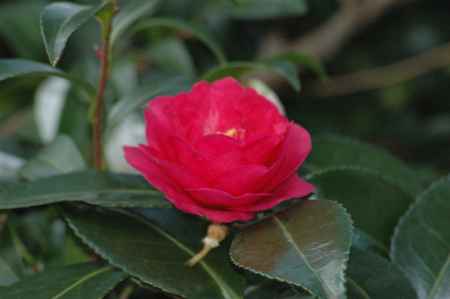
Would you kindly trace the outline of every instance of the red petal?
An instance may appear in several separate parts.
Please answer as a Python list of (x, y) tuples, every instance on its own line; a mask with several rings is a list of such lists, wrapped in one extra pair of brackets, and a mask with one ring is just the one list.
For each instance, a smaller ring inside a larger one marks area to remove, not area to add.
[(280, 151), (277, 155), (278, 159), (274, 163), (266, 176), (266, 182), (265, 191), (270, 192), (284, 181), (295, 173), (307, 157), (312, 148), (310, 135), (305, 129), (294, 123), (291, 123), (287, 132), (285, 139), (281, 145)]
[(291, 199), (304, 197), (314, 192), (315, 188), (313, 185), (299, 178), (297, 174), (294, 174), (278, 187), (276, 189), (272, 195), (271, 199), (264, 199), (246, 206), (237, 208), (239, 211), (254, 212), (267, 210), (272, 208), (280, 203)]

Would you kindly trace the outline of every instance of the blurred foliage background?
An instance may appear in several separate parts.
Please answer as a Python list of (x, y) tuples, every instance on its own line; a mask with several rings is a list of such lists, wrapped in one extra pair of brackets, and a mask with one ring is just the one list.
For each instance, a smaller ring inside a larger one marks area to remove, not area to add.
[[(303, 5), (303, 15), (264, 16), (263, 8), (261, 14), (240, 16), (238, 12), (230, 13), (229, 1), (215, 1), (197, 0), (187, 1), (169, 0), (155, 4), (148, 14), (192, 21), (212, 33), (226, 51), (228, 60), (249, 60), (286, 50), (300, 50), (319, 59), (324, 65), (328, 74), (328, 81), (320, 81), (313, 73), (301, 72), (302, 89), (300, 93), (293, 91), (287, 84), (266, 78), (279, 95), (287, 109), (289, 116), (314, 132), (334, 132), (383, 145), (405, 160), (426, 170), (448, 171), (450, 164), (450, 75), (448, 66), (450, 62), (450, 22), (448, 18), (450, 4), (445, 0), (422, 1), (309, 1)], [(167, 34), (167, 30), (151, 30), (131, 35), (130, 40), (121, 40), (115, 49), (113, 87), (116, 95), (126, 94), (139, 84), (152, 85), (176, 74), (194, 80), (214, 63), (214, 58), (200, 42), (183, 33)], [(43, 144), (32, 121), (32, 106), (36, 98), (35, 89), (43, 78), (28, 78), (8, 81), (0, 84), (0, 132), (2, 150), (26, 157)], [(39, 14), (47, 1), (4, 1), (0, 2), (0, 58), (25, 58), (46, 62), (46, 57), (39, 30)], [(76, 68), (95, 85), (97, 78), (95, 49), (98, 44), (98, 30), (94, 21), (85, 26), (70, 40), (60, 66), (65, 70)], [(66, 101), (58, 131), (72, 136), (87, 154), (88, 129), (82, 120), (87, 106), (74, 100)], [(68, 91), (68, 98), (79, 96)], [(81, 3), (96, 3), (92, 1), (73, 1)]]

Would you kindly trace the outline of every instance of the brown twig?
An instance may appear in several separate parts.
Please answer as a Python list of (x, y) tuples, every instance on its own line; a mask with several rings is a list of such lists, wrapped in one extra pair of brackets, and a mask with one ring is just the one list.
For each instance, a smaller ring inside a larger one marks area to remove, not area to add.
[[(340, 7), (335, 14), (316, 29), (302, 36), (298, 40), (289, 41), (285, 40), (277, 33), (270, 33), (262, 43), (258, 55), (261, 58), (273, 56), (285, 52), (298, 52), (310, 55), (320, 61), (324, 62), (333, 57), (345, 44), (349, 39), (375, 21), (395, 6), (415, 0), (340, 0)], [(283, 79), (279, 77), (271, 75), (258, 76), (274, 88), (284, 83)]]
[(411, 80), (421, 75), (443, 68), (450, 66), (450, 42), (420, 54), (397, 62), (390, 65), (378, 67), (366, 70), (359, 71), (349, 74), (333, 77), (323, 82), (318, 82), (310, 87), (308, 93), (317, 96), (335, 96), (351, 94), (358, 92), (390, 87), (403, 82)]
[(279, 37), (278, 34), (270, 34), (266, 40), (261, 44), (259, 56), (265, 57), (274, 55), (281, 52), (294, 51), (300, 52), (311, 55), (318, 59), (323, 61), (328, 59), (335, 55), (336, 53), (350, 38), (380, 17), (395, 6), (406, 2), (402, 0), (340, 0), (341, 5), (336, 14), (331, 17), (316, 29), (296, 40), (292, 41), (286, 41)]

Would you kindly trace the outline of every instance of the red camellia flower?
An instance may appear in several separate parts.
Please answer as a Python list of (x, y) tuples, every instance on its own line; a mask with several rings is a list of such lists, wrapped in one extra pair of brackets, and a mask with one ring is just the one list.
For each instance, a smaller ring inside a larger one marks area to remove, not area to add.
[(226, 78), (213, 83), (201, 82), (194, 85), (190, 92), (184, 92), (174, 96), (161, 96), (150, 101), (145, 111), (147, 144), (136, 147), (125, 147), (125, 159), (155, 187), (160, 190), (175, 207), (183, 211), (205, 217), (213, 222), (220, 223), (250, 220), (256, 212), (269, 209), (282, 202), (294, 198), (304, 197), (314, 191), (314, 187), (297, 176), (297, 171), (308, 155), (311, 149), (311, 139), (309, 133), (303, 128), (284, 117), (273, 104), (260, 95), (253, 89), (243, 87), (233, 78)]

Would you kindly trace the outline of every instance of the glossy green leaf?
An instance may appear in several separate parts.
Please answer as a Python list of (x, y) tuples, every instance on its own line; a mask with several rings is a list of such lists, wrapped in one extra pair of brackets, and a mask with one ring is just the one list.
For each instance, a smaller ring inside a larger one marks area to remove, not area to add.
[(295, 206), (264, 221), (251, 226), (240, 233), (233, 241), (231, 249), (231, 257), (235, 264), (243, 268), (264, 276), (304, 288), (313, 294), (322, 298), (346, 298), (344, 282), (344, 271), (348, 258), (352, 234), (352, 225), (350, 217), (340, 205), (334, 202), (325, 200), (313, 200), (300, 202)]
[(8, 287), (0, 288), (0, 298), (5, 299), (95, 299), (103, 298), (109, 292), (119, 283), (127, 277), (125, 273), (115, 270), (109, 266), (99, 266), (91, 264), (78, 264), (66, 267), (51, 269), (31, 276)]
[(119, 2), (119, 12), (115, 17), (113, 21), (113, 26), (111, 34), (111, 43), (114, 44), (119, 37), (135, 22), (139, 19), (145, 16), (151, 15), (155, 10), (158, 5), (161, 1), (159, 0), (123, 0)]
[[(174, 209), (157, 210), (158, 216), (164, 222), (173, 227), (178, 231), (184, 231), (184, 236), (165, 231), (166, 227), (155, 221), (151, 222), (139, 216), (114, 212), (102, 211), (66, 209), (65, 213), (67, 221), (75, 233), (79, 237), (98, 254), (119, 268), (144, 282), (171, 293), (188, 298), (205, 299), (218, 298), (235, 299), (242, 298), (243, 292), (240, 275), (232, 270), (227, 260), (226, 251), (222, 248), (215, 250), (199, 264), (194, 267), (187, 267), (184, 263), (195, 254), (206, 231), (206, 223), (204, 223), (202, 233), (194, 234), (196, 228), (183, 221), (183, 216), (173, 218)], [(189, 244), (193, 242), (198, 243), (193, 247)], [(190, 237), (190, 242), (185, 241), (186, 237)]]
[(90, 94), (94, 94), (95, 90), (90, 84), (82, 80), (72, 76), (58, 69), (45, 64), (33, 61), (21, 59), (0, 59), (0, 81), (6, 80), (11, 78), (29, 75), (50, 76), (55, 76), (63, 78), (71, 81), (83, 88)]
[(54, 141), (38, 153), (37, 156), (27, 162), (20, 172), (23, 177), (29, 180), (33, 180), (55, 175), (60, 174), (84, 170), (87, 166), (81, 155), (81, 154), (77, 147), (70, 137), (63, 135), (57, 137)]
[(275, 60), (273, 61), (251, 62), (231, 62), (221, 66), (212, 69), (202, 76), (202, 79), (206, 80), (211, 81), (217, 80), (227, 76), (240, 77), (245, 74), (251, 72), (268, 72), (276, 74), (286, 79), (295, 90), (299, 91), (301, 87), (296, 68), (291, 62)]
[(68, 40), (72, 34), (88, 21), (94, 17), (99, 7), (80, 5), (68, 2), (58, 2), (47, 5), (41, 15), (41, 33), (50, 63), (54, 66), (58, 63)]
[(321, 171), (328, 168), (348, 167), (353, 167), (364, 168), (378, 173), (384, 177), (387, 177), (394, 181), (407, 192), (411, 193), (414, 196), (423, 189), (421, 182), (419, 178), (414, 171), (410, 169), (407, 165), (383, 149), (347, 138), (334, 135), (326, 135), (313, 138), (313, 151), (304, 166), (311, 172)]
[(382, 247), (388, 248), (391, 237), (398, 220), (407, 209), (413, 200), (413, 196), (406, 192), (398, 186), (397, 182), (366, 169), (360, 168), (343, 167), (341, 168), (332, 168), (319, 172), (314, 173), (307, 178), (317, 187), (317, 194), (319, 198), (325, 198), (340, 202), (349, 212), (352, 216), (356, 227), (362, 230), (366, 233)]
[(351, 253), (348, 267), (346, 271), (348, 296), (353, 299), (383, 299), (387, 298), (406, 299), (413, 299), (417, 298), (414, 290), (404, 274), (393, 264), (386, 259), (375, 254), (369, 251), (363, 251), (353, 247)]
[(236, 0), (237, 4), (233, 5), (230, 10), (232, 15), (237, 18), (250, 19), (259, 19), (280, 17), (291, 16), (298, 16), (304, 15), (307, 11), (307, 5), (306, 1), (302, 0)]
[(159, 192), (151, 188), (146, 181), (139, 176), (131, 175), (123, 175), (107, 173), (98, 173), (94, 171), (85, 171), (55, 176), (44, 178), (30, 182), (10, 183), (0, 183), (0, 209), (11, 209), (43, 205), (61, 202), (79, 201), (91, 204), (109, 207), (168, 207), (168, 203)]
[(153, 18), (139, 23), (133, 27), (132, 32), (137, 32), (150, 29), (157, 28), (167, 28), (172, 29), (186, 33), (191, 35), (201, 41), (207, 47), (208, 47), (218, 60), (220, 64), (224, 64), (226, 61), (225, 55), (219, 45), (209, 33), (199, 26), (179, 19), (163, 18)]
[(443, 299), (450, 298), (450, 179), (450, 175), (433, 184), (428, 190), (421, 194), (405, 215), (401, 219), (393, 238), (391, 250), (391, 255), (392, 259), (405, 273), (417, 292), (419, 299)]

